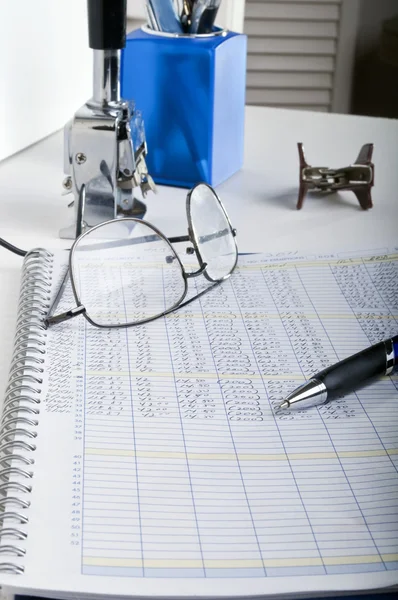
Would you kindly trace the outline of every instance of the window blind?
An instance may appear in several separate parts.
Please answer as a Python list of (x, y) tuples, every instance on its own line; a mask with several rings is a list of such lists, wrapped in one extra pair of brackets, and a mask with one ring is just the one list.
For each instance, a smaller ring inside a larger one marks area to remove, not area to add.
[[(356, 0), (246, 0), (244, 30), (248, 37), (247, 78), (247, 104), (263, 105), (324, 111), (333, 111), (334, 99), (340, 94), (335, 85), (347, 85), (347, 76), (344, 81), (336, 76), (342, 57), (340, 45), (344, 44), (350, 31), (355, 37), (356, 23), (344, 9), (346, 4)], [(349, 48), (345, 60), (352, 61), (352, 53)], [(344, 71), (348, 74), (346, 65)]]

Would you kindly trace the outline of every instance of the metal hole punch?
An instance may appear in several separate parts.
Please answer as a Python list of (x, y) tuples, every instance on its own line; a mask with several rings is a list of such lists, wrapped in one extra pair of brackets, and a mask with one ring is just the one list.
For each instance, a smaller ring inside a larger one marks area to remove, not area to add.
[[(120, 95), (120, 77), (121, 49), (125, 47), (126, 25), (126, 0), (88, 0), (89, 45), (93, 50), (94, 63), (93, 86), (93, 96), (76, 113), (64, 128), (64, 170), (66, 177), (63, 182), (64, 194), (73, 194), (74, 199), (68, 206), (74, 205), (74, 223), (60, 231), (60, 238), (75, 238), (81, 221), (84, 229), (115, 218), (131, 217), (142, 218), (147, 210), (145, 204), (133, 196), (138, 187), (144, 199), (148, 191), (155, 191), (155, 185), (147, 169), (145, 158), (147, 154), (144, 126), (141, 115), (130, 102), (124, 101)], [(83, 213), (79, 215), (79, 199), (84, 191)]]
[(328, 192), (348, 190), (353, 192), (356, 196), (362, 209), (366, 210), (372, 207), (371, 189), (374, 184), (374, 164), (372, 163), (373, 143), (363, 145), (355, 162), (350, 166), (334, 169), (326, 167), (314, 167), (309, 165), (306, 160), (302, 143), (298, 143), (298, 147), (300, 166), (300, 182), (297, 206), (298, 211), (302, 208), (305, 196), (308, 190), (315, 190), (323, 192)]

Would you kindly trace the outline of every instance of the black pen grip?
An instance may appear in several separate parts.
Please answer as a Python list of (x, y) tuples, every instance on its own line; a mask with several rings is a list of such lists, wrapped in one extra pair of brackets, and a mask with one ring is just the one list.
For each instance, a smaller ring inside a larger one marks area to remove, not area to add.
[(384, 375), (386, 371), (386, 349), (384, 341), (379, 343), (344, 360), (318, 373), (315, 378), (326, 386), (328, 393), (327, 399), (330, 400), (356, 389), (369, 380)]

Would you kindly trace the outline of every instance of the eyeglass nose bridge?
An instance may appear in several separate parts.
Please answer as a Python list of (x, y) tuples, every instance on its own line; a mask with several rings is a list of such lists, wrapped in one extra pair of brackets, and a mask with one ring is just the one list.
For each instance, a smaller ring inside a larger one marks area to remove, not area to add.
[[(200, 265), (201, 265), (197, 271), (189, 272), (185, 272), (185, 277), (188, 279), (197, 277), (203, 274), (207, 270), (208, 263), (204, 262), (203, 263), (199, 250), (195, 247), (189, 245), (186, 249), (186, 254), (191, 255), (196, 254)], [(169, 242), (193, 241), (193, 233), (190, 227), (188, 229), (188, 236), (182, 236), (179, 238), (168, 238)], [(169, 255), (165, 257), (166, 263), (170, 264), (177, 259), (177, 255)]]
[[(185, 275), (187, 279), (197, 277), (204, 273), (208, 265), (207, 263), (202, 263), (200, 267), (197, 271), (189, 272), (185, 272)], [(165, 257), (166, 263), (171, 264), (175, 259), (176, 261), (176, 256), (170, 255)]]
[(194, 278), (199, 276), (205, 272), (207, 268), (208, 264), (206, 263), (202, 263), (202, 264), (198, 270), (193, 272), (187, 272), (186, 275), (187, 279)]

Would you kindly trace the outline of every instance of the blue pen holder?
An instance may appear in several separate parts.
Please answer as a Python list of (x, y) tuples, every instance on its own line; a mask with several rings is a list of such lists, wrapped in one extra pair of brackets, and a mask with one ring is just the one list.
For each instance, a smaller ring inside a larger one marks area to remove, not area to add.
[(195, 36), (166, 34), (142, 28), (129, 34), (122, 54), (121, 77), (121, 95), (126, 100), (133, 100), (136, 107), (143, 114), (148, 150), (147, 163), (149, 171), (156, 183), (190, 188), (199, 182), (206, 182), (215, 187), (240, 169), (243, 163), (245, 86), (246, 80), (246, 35), (218, 30), (213, 34)]

